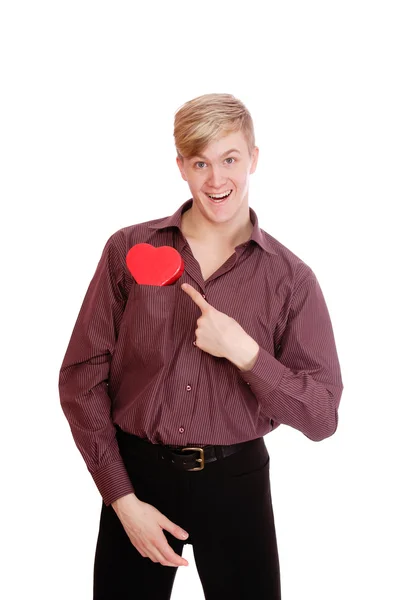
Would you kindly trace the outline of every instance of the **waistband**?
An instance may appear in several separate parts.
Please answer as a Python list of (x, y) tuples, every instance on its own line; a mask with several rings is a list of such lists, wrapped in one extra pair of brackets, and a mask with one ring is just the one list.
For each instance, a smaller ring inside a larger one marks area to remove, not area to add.
[(124, 431), (116, 424), (117, 438), (122, 450), (129, 450), (129, 447), (137, 449), (142, 453), (149, 456), (172, 463), (175, 467), (186, 470), (199, 470), (203, 469), (205, 464), (218, 460), (221, 460), (239, 451), (249, 444), (259, 443), (261, 438), (246, 441), (228, 445), (201, 445), (197, 446), (193, 444), (185, 446), (179, 446), (159, 444), (154, 444), (146, 439)]

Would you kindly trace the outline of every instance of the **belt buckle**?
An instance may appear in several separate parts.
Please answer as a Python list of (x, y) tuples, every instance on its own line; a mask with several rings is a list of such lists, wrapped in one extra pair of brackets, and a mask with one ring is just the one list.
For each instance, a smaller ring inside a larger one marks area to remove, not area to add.
[(198, 467), (196, 467), (189, 469), (185, 469), (188, 471), (195, 471), (204, 469), (204, 449), (200, 447), (186, 447), (181, 449), (183, 450), (182, 451), (188, 450), (193, 451), (199, 451), (200, 453), (200, 458), (199, 458), (194, 459), (202, 464)]

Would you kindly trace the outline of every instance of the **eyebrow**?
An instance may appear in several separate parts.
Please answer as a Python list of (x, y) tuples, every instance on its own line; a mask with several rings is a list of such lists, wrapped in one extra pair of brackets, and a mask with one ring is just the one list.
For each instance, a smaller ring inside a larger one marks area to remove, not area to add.
[[(232, 148), (221, 155), (221, 157), (223, 157), (234, 152), (240, 154), (240, 152), (238, 149)], [(209, 160), (205, 156), (201, 154), (198, 154), (193, 157), (194, 158), (203, 158)]]

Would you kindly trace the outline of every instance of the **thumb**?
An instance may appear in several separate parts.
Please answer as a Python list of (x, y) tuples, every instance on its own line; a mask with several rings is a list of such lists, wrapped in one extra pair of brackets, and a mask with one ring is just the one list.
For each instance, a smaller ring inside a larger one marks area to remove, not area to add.
[(166, 517), (164, 515), (164, 518), (160, 520), (159, 524), (163, 527), (162, 528), (167, 530), (168, 531), (177, 538), (182, 539), (186, 539), (189, 535), (186, 531), (171, 521)]

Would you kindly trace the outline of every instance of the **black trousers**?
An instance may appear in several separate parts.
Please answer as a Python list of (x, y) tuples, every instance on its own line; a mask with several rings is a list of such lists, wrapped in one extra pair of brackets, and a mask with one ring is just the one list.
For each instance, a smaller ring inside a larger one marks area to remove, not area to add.
[[(154, 506), (171, 520), (189, 533), (189, 539), (182, 541), (163, 529), (168, 542), (177, 554), (181, 555), (185, 543), (192, 544), (195, 562), (206, 600), (280, 600), (280, 571), (269, 476), (270, 458), (263, 438), (252, 440), (236, 453), (220, 460), (205, 464), (204, 469), (199, 471), (180, 471), (171, 463), (148, 456), (141, 441), (135, 436), (124, 433), (118, 439), (122, 457), (138, 498)], [(106, 507), (103, 501), (94, 564), (94, 600), (170, 600), (177, 567), (163, 566), (140, 554), (130, 540), (112, 506)]]

